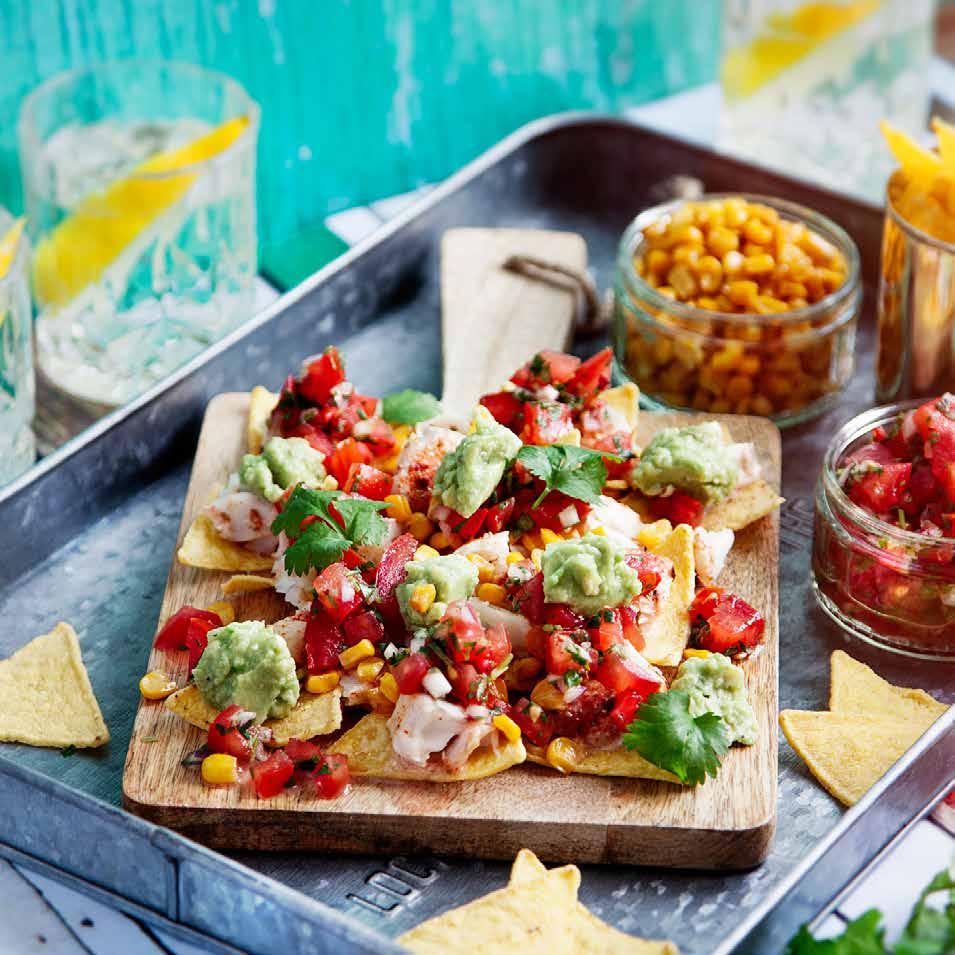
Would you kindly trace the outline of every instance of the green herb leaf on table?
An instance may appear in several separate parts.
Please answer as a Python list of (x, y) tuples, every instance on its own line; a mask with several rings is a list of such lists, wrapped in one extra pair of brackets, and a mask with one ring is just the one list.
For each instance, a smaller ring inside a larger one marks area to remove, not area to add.
[(558, 490), (571, 497), (593, 505), (600, 496), (607, 478), (607, 471), (604, 459), (617, 460), (614, 456), (608, 455), (586, 448), (567, 445), (525, 445), (520, 450), (518, 458), (531, 474), (545, 482), (545, 488), (534, 504), (537, 508), (551, 490)]
[(412, 389), (408, 389), (386, 396), (382, 401), (382, 416), (388, 423), (411, 425), (436, 417), (442, 410), (440, 403), (433, 395)]
[(884, 940), (884, 930), (881, 926), (881, 913), (873, 908), (848, 924), (842, 936), (816, 941), (804, 925), (794, 938), (790, 941), (783, 955), (888, 955)]
[(726, 731), (720, 716), (708, 712), (696, 717), (690, 715), (688, 693), (671, 690), (654, 693), (637, 710), (634, 720), (628, 726), (622, 741), (625, 748), (636, 751), (649, 762), (672, 773), (685, 784), (694, 786), (705, 781), (707, 775), (715, 777), (728, 747)]

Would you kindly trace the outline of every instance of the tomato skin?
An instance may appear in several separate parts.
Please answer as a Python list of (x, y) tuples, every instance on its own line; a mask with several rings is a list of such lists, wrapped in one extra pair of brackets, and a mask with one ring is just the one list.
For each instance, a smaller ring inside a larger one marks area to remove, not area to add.
[(490, 509), (482, 506), (467, 519), (454, 512), (447, 518), (447, 522), (463, 541), (469, 541), (479, 536), (484, 525)]
[(533, 577), (518, 586), (512, 598), (512, 609), (526, 617), (532, 625), (539, 626), (545, 622), (545, 605), (542, 572), (537, 572)]
[(470, 663), (459, 663), (454, 668), (454, 674), (450, 679), (452, 686), (451, 695), (458, 699), (465, 706), (471, 703), (480, 702), (477, 690), (481, 675), (475, 666)]
[(334, 450), (326, 459), (325, 464), (328, 471), (336, 480), (341, 488), (347, 482), (350, 469), (353, 464), (370, 464), (373, 458), (372, 451), (367, 445), (349, 437), (341, 441)]
[(524, 404), (512, 392), (502, 391), (497, 393), (487, 394), (480, 399), (480, 404), (487, 408), (498, 423), (515, 431), (519, 431), (521, 423), (519, 419)]
[(510, 707), (508, 715), (518, 724), (526, 741), (533, 745), (540, 747), (545, 747), (553, 736), (555, 731), (554, 722), (545, 711), (541, 711), (538, 719), (534, 720), (530, 714), (532, 703), (528, 698), (522, 698)]
[(612, 349), (608, 347), (595, 354), (580, 365), (573, 376), (566, 384), (567, 391), (586, 400), (594, 398), (598, 393), (609, 387), (611, 380), (613, 354)]
[(550, 350), (543, 350), (534, 355), (532, 359), (515, 372), (510, 381), (522, 388), (537, 388), (548, 384), (557, 385), (565, 382), (572, 378), (580, 365), (580, 359), (574, 356)]
[(295, 738), (291, 738), (285, 746), (284, 750), (287, 756), (296, 764), (313, 760), (319, 760), (322, 756), (322, 752), (319, 745), (308, 741)]
[(307, 620), (305, 632), (306, 664), (309, 674), (318, 674), (340, 667), (339, 654), (345, 649), (345, 641), (340, 627), (328, 617), (322, 605), (314, 601)]
[(419, 545), (417, 540), (410, 534), (403, 534), (390, 543), (383, 554), (376, 571), (375, 579), (378, 607), (388, 624), (404, 627), (401, 621), (400, 611), (395, 594), (395, 587), (405, 579), (406, 573), (405, 567), (412, 559)]
[(595, 436), (591, 435), (582, 435), (581, 444), (593, 450), (604, 452), (609, 455), (613, 455), (616, 460), (604, 458), (604, 463), (607, 470), (608, 479), (625, 479), (632, 468), (635, 455), (632, 448), (632, 433), (625, 431), (615, 431), (609, 434)]
[(238, 705), (232, 704), (218, 714), (209, 727), (207, 734), (207, 747), (211, 753), (222, 753), (233, 756), (239, 760), (246, 760), (251, 757), (252, 749), (250, 740), (243, 735), (235, 723), (235, 715), (242, 711)]
[(672, 573), (672, 565), (667, 559), (648, 552), (640, 551), (633, 551), (625, 554), (625, 561), (632, 569), (636, 570), (642, 587), (641, 594), (648, 594), (657, 587), (665, 576)]
[(514, 512), (516, 501), (514, 497), (511, 497), (491, 506), (488, 511), (485, 523), (485, 530), (490, 533), (498, 533), (506, 529)]
[(755, 646), (762, 638), (765, 627), (765, 620), (759, 612), (742, 599), (717, 587), (702, 588), (689, 608), (690, 625), (699, 629), (698, 643), (701, 648), (714, 652), (723, 652), (737, 648)]
[(586, 670), (590, 663), (590, 654), (584, 649), (582, 653), (587, 662), (575, 658), (579, 652), (568, 647), (568, 643), (573, 643), (579, 646), (579, 634), (565, 631), (552, 631), (548, 637), (546, 652), (546, 667), (548, 674), (562, 676), (571, 670), (580, 671)]
[(445, 637), (451, 657), (456, 664), (470, 663), (479, 673), (489, 673), (511, 652), (510, 640), (501, 626), (484, 627), (471, 604), (466, 601), (453, 601), (439, 624), (439, 633)]
[(557, 711), (554, 719), (555, 729), (558, 735), (575, 737), (584, 735), (610, 713), (613, 705), (613, 693), (597, 680), (589, 679), (583, 685), (584, 691), (562, 711)]
[(414, 652), (407, 655), (391, 669), (400, 693), (404, 695), (410, 695), (421, 691), (423, 679), (432, 665), (429, 658), (421, 652)]
[(336, 562), (325, 568), (316, 578), (314, 582), (315, 598), (324, 609), (329, 618), (337, 625), (363, 605), (364, 597), (357, 581), (342, 562)]
[(607, 651), (613, 646), (623, 641), (624, 637), (620, 613), (617, 609), (609, 611), (611, 617), (609, 621), (605, 619), (607, 612), (601, 613), (598, 628), (588, 628), (588, 632), (592, 646), (597, 650), (602, 652)]
[(902, 495), (911, 478), (912, 464), (908, 462), (896, 462), (875, 465), (873, 469), (860, 474), (850, 472), (848, 494), (852, 501), (862, 507), (876, 514), (883, 514), (898, 508), (902, 502)]
[(651, 508), (658, 517), (669, 519), (673, 525), (686, 524), (696, 527), (700, 524), (704, 508), (703, 503), (684, 492), (676, 490), (669, 496), (657, 496), (650, 499)]
[(647, 697), (637, 690), (631, 689), (618, 694), (615, 701), (614, 706), (610, 713), (610, 719), (618, 728), (621, 732), (625, 731), (633, 719), (637, 710)]
[(640, 652), (645, 648), (645, 639), (638, 622), (639, 618), (638, 611), (631, 606), (626, 606), (618, 609), (623, 637)]
[(658, 690), (662, 687), (661, 678), (648, 665), (644, 667), (635, 662), (631, 663), (628, 659), (611, 649), (603, 655), (594, 672), (594, 677), (615, 694), (620, 694), (635, 690), (645, 697)]
[(571, 609), (568, 604), (554, 604), (550, 603), (545, 605), (544, 616), (544, 622), (548, 625), (570, 630), (584, 629), (585, 618)]
[(523, 443), (533, 445), (548, 445), (554, 443), (573, 429), (572, 411), (569, 405), (557, 402), (534, 401), (523, 404), (523, 427), (520, 433), (520, 437)]
[[(155, 638), (154, 647), (159, 650), (189, 650), (195, 634), (201, 631), (203, 635), (212, 629), (221, 628), (222, 619), (214, 612), (187, 605), (181, 608), (168, 619)], [(190, 622), (195, 620), (195, 626), (190, 633)]]
[(383, 501), (392, 491), (393, 480), (391, 476), (380, 470), (370, 465), (357, 463), (350, 466), (347, 477), (342, 489), (346, 493), (359, 494), (364, 497), (372, 500)]
[(316, 769), (311, 777), (314, 781), (316, 794), (319, 798), (326, 799), (336, 798), (344, 792), (350, 781), (350, 772), (347, 756), (343, 754), (330, 753), (325, 756), (323, 764)]
[(385, 631), (382, 622), (373, 611), (367, 610), (352, 615), (345, 619), (342, 624), (345, 643), (349, 646), (353, 646), (366, 638), (376, 645), (385, 637)]
[(329, 400), (332, 388), (345, 380), (345, 370), (339, 351), (335, 346), (329, 346), (320, 357), (310, 362), (306, 367), (297, 385), (297, 393), (310, 402), (320, 406)]
[(251, 771), (255, 790), (258, 797), (264, 799), (272, 798), (282, 792), (294, 774), (295, 766), (293, 762), (283, 750), (279, 749), (272, 752), (266, 760), (252, 764)]
[(333, 439), (339, 440), (348, 436), (352, 436), (359, 422), (366, 422), (373, 419), (377, 410), (377, 399), (353, 393), (347, 397), (342, 405), (331, 404), (322, 409), (319, 414), (319, 420)]

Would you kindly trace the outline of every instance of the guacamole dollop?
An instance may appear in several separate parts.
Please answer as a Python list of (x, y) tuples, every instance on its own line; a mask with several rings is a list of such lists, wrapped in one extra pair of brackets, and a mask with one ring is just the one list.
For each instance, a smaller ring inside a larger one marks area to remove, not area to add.
[(247, 454), (243, 456), (238, 473), (240, 486), (273, 503), (278, 500), (287, 489), (300, 483), (317, 488), (326, 476), (323, 455), (312, 447), (305, 439), (294, 437), (290, 438), (272, 437), (266, 444), (261, 455)]
[[(406, 566), (406, 576), (404, 581), (398, 585), (395, 592), (403, 619), (410, 628), (430, 626), (438, 622), (444, 614), (449, 602), (466, 599), (473, 595), (478, 582), (477, 566), (462, 555), (448, 555), (411, 561)], [(429, 609), (422, 613), (410, 605), (416, 586), (427, 583), (435, 585), (436, 597)]]
[(255, 711), (257, 722), (270, 718), (280, 718), (287, 715), (299, 698), (299, 684), (296, 674), (296, 666), (285, 641), (262, 621), (243, 621), (210, 631), (208, 635), (208, 644), (193, 671), (193, 678), (203, 698), (218, 712), (235, 703), (245, 710)]
[(459, 444), (442, 459), (435, 476), (435, 492), (443, 503), (466, 518), (474, 514), (491, 494), (503, 476), (505, 469), (516, 457), (521, 447), (521, 441), (513, 432), (499, 424), (485, 407), (479, 406), (475, 411), (472, 430)]
[(586, 615), (592, 615), (604, 608), (623, 605), (640, 593), (642, 588), (637, 572), (626, 563), (624, 553), (616, 548), (607, 537), (595, 535), (588, 535), (581, 538), (551, 543), (545, 548), (542, 559), (545, 601), (565, 604)]
[(736, 484), (739, 476), (738, 457), (724, 438), (720, 425), (713, 420), (699, 424), (678, 428), (666, 428), (657, 433), (644, 450), (630, 474), (630, 484), (645, 494), (653, 496), (662, 494), (671, 486), (681, 490), (705, 503), (725, 498)]
[(738, 742), (745, 745), (752, 745), (756, 742), (758, 730), (755, 714), (747, 699), (743, 671), (722, 654), (715, 653), (705, 658), (689, 658), (682, 663), (669, 689), (686, 692), (690, 700), (690, 715), (695, 717), (707, 712), (715, 713), (722, 718), (730, 744)]

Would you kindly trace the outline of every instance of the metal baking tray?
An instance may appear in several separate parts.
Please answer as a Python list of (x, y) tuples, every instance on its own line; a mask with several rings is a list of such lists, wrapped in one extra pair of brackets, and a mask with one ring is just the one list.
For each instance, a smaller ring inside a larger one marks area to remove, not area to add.
[[(813, 485), (827, 439), (842, 421), (873, 402), (873, 308), (881, 229), (880, 210), (615, 119), (575, 113), (534, 122), (504, 140), (385, 227), (131, 405), (111, 415), (52, 455), (0, 496), (0, 657), (63, 618), (74, 624), (113, 739), (104, 752), (63, 757), (60, 753), (6, 745), (0, 756), (0, 854), (65, 873), (145, 918), (173, 921), (226, 943), (258, 951), (397, 951), (386, 940), (430, 915), (504, 884), (506, 865), (466, 860), (237, 853), (229, 860), (119, 810), (122, 769), (137, 700), (136, 684), (146, 661), (167, 574), (202, 412), (211, 395), (264, 383), (275, 387), (303, 357), (334, 341), (344, 347), (350, 375), (362, 390), (382, 393), (405, 386), (440, 391), (438, 251), (442, 231), (453, 226), (518, 226), (576, 230), (585, 236), (597, 282), (610, 285), (617, 239), (635, 213), (672, 192), (674, 174), (698, 179), (709, 191), (742, 190), (785, 197), (818, 209), (844, 226), (860, 245), (866, 293), (855, 380), (839, 406), (821, 419), (785, 432), (780, 581), (781, 707), (826, 708), (829, 651), (842, 645), (895, 681), (917, 683), (951, 701), (955, 687), (955, 667), (905, 660), (850, 641), (817, 609), (807, 582)], [(586, 867), (581, 896), (589, 907), (626, 932), (676, 940), (683, 953), (770, 952), (764, 940), (822, 908), (950, 782), (953, 765), (927, 744), (954, 739), (951, 716), (908, 754), (896, 773), (848, 814), (814, 782), (784, 741), (781, 746), (778, 824), (773, 850), (763, 866), (744, 874), (694, 873), (624, 867)], [(837, 859), (804, 872), (814, 858)]]

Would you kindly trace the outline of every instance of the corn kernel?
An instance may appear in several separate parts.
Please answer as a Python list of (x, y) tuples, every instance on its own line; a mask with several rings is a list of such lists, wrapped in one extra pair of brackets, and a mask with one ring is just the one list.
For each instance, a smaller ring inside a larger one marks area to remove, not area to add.
[(722, 259), (726, 254), (737, 250), (739, 246), (739, 238), (737, 234), (724, 226), (720, 226), (712, 228), (707, 237), (706, 244), (708, 249), (715, 257)]
[(563, 539), (559, 534), (548, 528), (542, 527), (540, 530), (540, 538), (542, 543), (545, 547), (549, 544), (557, 543)]
[(521, 542), (522, 544), (529, 552), (541, 546), (541, 540), (540, 535), (536, 532), (529, 532), (522, 535)]
[(534, 687), (531, 693), (531, 701), (545, 710), (560, 710), (567, 707), (562, 693), (549, 679), (541, 679)]
[(390, 672), (382, 675), (379, 681), (378, 689), (383, 696), (388, 700), (393, 703), (398, 699), (399, 691), (395, 678)]
[(329, 692), (339, 685), (341, 676), (339, 671), (335, 670), (326, 673), (309, 675), (307, 679), (305, 688), (307, 692), (314, 694), (323, 694)]
[(439, 531), (430, 537), (429, 542), (433, 547), (442, 550), (451, 548), (453, 545), (453, 541), (451, 537), (443, 532)]
[(371, 682), (377, 679), (384, 666), (385, 662), (381, 657), (373, 657), (358, 664), (355, 671), (358, 678), (365, 682)]
[(597, 525), (589, 530), (589, 533), (596, 536), (606, 536), (605, 528), (601, 525)]
[(237, 760), (235, 756), (221, 753), (208, 755), (202, 762), (201, 767), (202, 780), (210, 784), (229, 784), (238, 782)]
[(764, 246), (771, 242), (773, 237), (773, 230), (765, 223), (756, 218), (750, 218), (745, 223), (742, 230), (744, 237), (749, 241)]
[(142, 696), (148, 700), (158, 700), (165, 699), (178, 689), (176, 682), (160, 671), (148, 671), (139, 682), (139, 689)]
[(509, 742), (517, 742), (521, 737), (521, 731), (519, 726), (509, 717), (503, 714), (499, 714), (493, 718), (492, 723), (505, 737)]
[(322, 489), (326, 491), (333, 491), (338, 489), (338, 481), (331, 475), (327, 475), (324, 479), (322, 485)]
[(667, 274), (667, 284), (673, 288), (679, 298), (684, 301), (692, 298), (697, 294), (699, 287), (695, 276), (689, 264), (682, 262), (673, 266)]
[(435, 558), (440, 556), (439, 552), (435, 548), (428, 545), (421, 545), (416, 550), (414, 556), (414, 560), (423, 560)]
[(525, 559), (524, 555), (519, 551), (515, 550), (510, 550), (506, 558), (506, 562), (509, 566), (520, 562)]
[(758, 253), (744, 257), (743, 265), (743, 271), (747, 276), (754, 277), (769, 275), (775, 267), (775, 262), (772, 256), (766, 253)]
[(533, 548), (530, 555), (533, 564), (537, 570), (541, 570), (543, 554), (543, 550), (539, 548)]
[(407, 531), (420, 542), (427, 540), (431, 535), (435, 527), (425, 514), (418, 512), (413, 512), (408, 521)]
[(227, 601), (216, 601), (208, 606), (206, 609), (211, 612), (216, 613), (222, 621), (222, 625), (226, 626), (235, 621), (235, 611), (231, 602)]
[(735, 280), (728, 283), (726, 289), (726, 293), (733, 305), (748, 308), (754, 307), (758, 294), (759, 288), (756, 282), (748, 280)]
[(435, 585), (429, 582), (416, 584), (408, 602), (410, 607), (418, 613), (423, 614), (427, 613), (436, 600), (437, 595)]
[(750, 406), (751, 412), (758, 415), (767, 416), (771, 415), (773, 411), (773, 406), (771, 401), (763, 395), (756, 395), (751, 399)]
[(496, 606), (502, 606), (506, 600), (507, 592), (501, 585), (493, 583), (480, 583), (476, 589), (475, 594), (479, 599)]
[(683, 651), (684, 658), (697, 658), (704, 659), (711, 656), (711, 652), (704, 649), (696, 649), (688, 648)]
[(401, 523), (405, 523), (410, 519), (412, 512), (407, 497), (399, 494), (392, 494), (385, 497), (385, 501), (389, 506), (386, 511), (387, 516)]
[(493, 580), (496, 575), (495, 569), (493, 564), (480, 554), (474, 553), (470, 553), (466, 555), (466, 559), (477, 567), (479, 581), (485, 582)]
[(349, 670), (357, 666), (357, 664), (374, 656), (375, 652), (374, 644), (368, 639), (362, 639), (361, 641), (343, 651), (339, 656), (340, 663), (344, 669)]
[(579, 756), (574, 741), (566, 737), (557, 737), (550, 742), (546, 751), (546, 759), (548, 764), (562, 773), (567, 774), (574, 772), (579, 760)]

